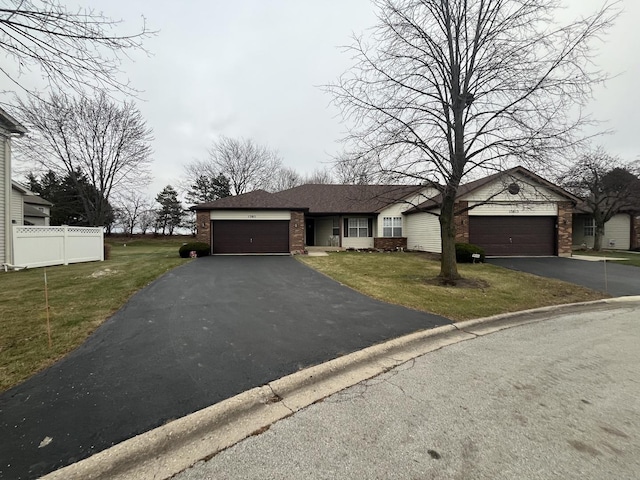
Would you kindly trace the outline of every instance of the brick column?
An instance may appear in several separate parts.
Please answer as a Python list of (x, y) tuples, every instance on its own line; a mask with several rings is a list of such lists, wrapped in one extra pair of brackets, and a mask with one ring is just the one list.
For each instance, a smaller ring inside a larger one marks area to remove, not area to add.
[[(469, 243), (469, 210), (466, 210), (455, 215), (454, 219), (454, 223), (456, 231), (456, 243)], [(454, 212), (458, 212), (459, 210), (468, 208), (468, 202), (464, 201), (460, 202), (457, 202), (454, 207)]]
[(211, 228), (210, 211), (200, 211), (200, 210), (196, 212), (196, 241), (206, 243), (210, 245), (211, 243)]
[(640, 248), (640, 212), (636, 212), (631, 215), (631, 249), (635, 249)]
[(572, 230), (573, 204), (570, 202), (562, 202), (558, 204), (558, 214), (557, 223), (558, 227), (557, 234), (557, 248), (558, 256), (563, 257), (570, 257), (572, 254)]
[(303, 253), (304, 249), (304, 244), (305, 222), (304, 212), (296, 211), (292, 211), (289, 230), (289, 235), (290, 251), (292, 254)]
[(400, 249), (407, 250), (407, 237), (375, 237), (374, 240), (374, 248), (377, 249), (389, 251), (394, 251)]

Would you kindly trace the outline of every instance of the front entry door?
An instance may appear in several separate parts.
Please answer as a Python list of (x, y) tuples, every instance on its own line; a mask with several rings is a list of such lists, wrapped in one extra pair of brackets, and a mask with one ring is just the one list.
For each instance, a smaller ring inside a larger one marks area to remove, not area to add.
[(315, 246), (315, 220), (313, 219), (307, 219), (306, 222), (306, 245), (309, 246)]

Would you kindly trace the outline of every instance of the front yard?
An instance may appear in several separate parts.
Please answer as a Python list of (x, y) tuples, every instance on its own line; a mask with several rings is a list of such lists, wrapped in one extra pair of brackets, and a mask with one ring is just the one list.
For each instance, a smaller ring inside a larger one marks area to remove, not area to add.
[(297, 257), (304, 263), (342, 283), (376, 299), (441, 315), (454, 320), (470, 319), (545, 306), (594, 300), (605, 298), (603, 294), (572, 284), (505, 269), (488, 264), (459, 264), (459, 272), (467, 281), (464, 287), (441, 287), (433, 281), (439, 272), (439, 262), (427, 255), (416, 253), (364, 253), (338, 252), (325, 257)]
[(44, 286), (44, 268), (38, 268), (0, 274), (0, 391), (6, 390), (53, 363), (78, 346), (107, 318), (120, 308), (131, 295), (167, 271), (189, 260), (178, 257), (178, 249), (183, 239), (128, 240), (112, 242), (111, 259), (107, 261), (76, 264), (65, 266), (47, 267), (52, 337), (52, 348), (48, 347)]
[[(167, 271), (188, 261), (177, 256), (183, 238), (169, 240), (157, 239), (112, 241), (111, 260), (47, 268), (52, 337), (52, 348), (48, 346), (44, 289), (44, 269), (40, 268), (0, 274), (0, 393), (50, 365), (78, 346), (106, 319), (121, 307), (137, 291)], [(603, 294), (563, 282), (533, 276), (486, 264), (459, 265), (460, 272), (469, 281), (466, 287), (440, 287), (433, 281), (439, 270), (439, 263), (422, 254), (410, 253), (357, 253), (343, 252), (324, 257), (297, 256), (299, 260), (349, 286), (377, 299), (442, 315), (455, 320), (474, 318), (544, 306), (592, 300), (603, 298)]]

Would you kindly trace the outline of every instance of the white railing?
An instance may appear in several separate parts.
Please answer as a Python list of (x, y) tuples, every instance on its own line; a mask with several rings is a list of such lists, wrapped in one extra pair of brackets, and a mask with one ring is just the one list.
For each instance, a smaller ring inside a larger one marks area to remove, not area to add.
[(66, 265), (70, 263), (74, 263), (104, 260), (104, 250), (103, 227), (95, 227), (57, 226), (52, 227), (34, 226), (13, 226), (13, 265), (21, 267), (39, 267), (55, 265)]

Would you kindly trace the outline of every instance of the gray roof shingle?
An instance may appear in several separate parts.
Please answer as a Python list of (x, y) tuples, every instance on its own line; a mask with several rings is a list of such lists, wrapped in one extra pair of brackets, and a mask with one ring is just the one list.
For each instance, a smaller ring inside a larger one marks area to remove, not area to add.
[(194, 210), (241, 209), (272, 209), (305, 210), (312, 214), (361, 213), (375, 213), (386, 207), (420, 191), (422, 187), (418, 185), (347, 185), (325, 184), (306, 184), (276, 193), (270, 193), (263, 190), (258, 190), (245, 194), (231, 197), (227, 197), (211, 202), (200, 204), (193, 207)]

